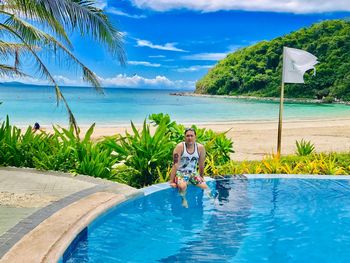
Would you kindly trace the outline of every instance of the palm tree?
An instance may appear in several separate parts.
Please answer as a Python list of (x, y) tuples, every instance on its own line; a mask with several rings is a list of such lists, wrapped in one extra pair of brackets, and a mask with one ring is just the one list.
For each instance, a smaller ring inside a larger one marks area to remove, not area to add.
[(70, 65), (74, 65), (82, 72), (83, 80), (91, 84), (97, 91), (102, 92), (101, 85), (97, 77), (93, 72), (74, 56), (71, 50), (72, 44), (69, 39), (68, 33), (78, 32), (83, 36), (89, 35), (103, 46), (125, 66), (126, 57), (122, 45), (122, 35), (110, 22), (105, 14), (99, 9), (94, 6), (95, 2), (92, 0), (0, 0), (0, 56), (6, 61), (11, 61), (11, 64), (0, 64), (0, 75), (11, 75), (15, 74), (21, 76), (27, 75), (21, 69), (21, 61), (25, 55), (29, 54), (33, 57), (38, 70), (44, 78), (45, 78), (54, 86), (56, 95), (57, 106), (61, 100), (66, 107), (69, 117), (70, 122), (78, 135), (78, 129), (77, 124), (73, 114), (59, 86), (51, 73), (41, 58), (41, 54), (47, 52), (51, 52), (69, 59)]

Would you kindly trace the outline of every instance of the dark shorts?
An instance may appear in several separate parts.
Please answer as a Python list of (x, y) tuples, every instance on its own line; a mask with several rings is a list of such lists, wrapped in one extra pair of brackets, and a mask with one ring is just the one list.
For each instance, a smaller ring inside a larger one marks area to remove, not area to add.
[(189, 174), (185, 173), (177, 172), (175, 178), (175, 183), (177, 184), (181, 182), (184, 182), (189, 183), (193, 185), (196, 185), (204, 183), (204, 181), (202, 177), (195, 173)]

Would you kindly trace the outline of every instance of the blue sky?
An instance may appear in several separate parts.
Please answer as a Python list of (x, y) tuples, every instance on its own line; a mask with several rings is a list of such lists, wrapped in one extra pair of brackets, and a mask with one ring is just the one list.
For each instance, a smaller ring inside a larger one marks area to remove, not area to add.
[[(310, 0), (306, 3), (302, 0), (251, 0), (247, 1), (227, 0), (146, 0), (99, 0), (96, 4), (106, 12), (112, 21), (124, 35), (125, 47), (128, 63), (125, 68), (121, 67), (116, 59), (112, 59), (108, 53), (92, 40), (73, 35), (74, 54), (85, 64), (97, 74), (104, 86), (117, 87), (146, 88), (194, 89), (195, 82), (207, 73), (209, 68), (216, 64), (218, 60), (224, 58), (228, 53), (233, 52), (239, 48), (248, 46), (263, 40), (270, 40), (320, 21), (330, 19), (350, 17), (350, 0), (338, 0), (336, 4), (334, 0)], [(47, 59), (51, 72), (61, 84), (70, 85), (82, 85), (81, 77), (78, 72), (56, 63), (54, 58)], [(20, 80), (29, 83), (45, 83), (33, 74), (31, 78), (27, 78)]]

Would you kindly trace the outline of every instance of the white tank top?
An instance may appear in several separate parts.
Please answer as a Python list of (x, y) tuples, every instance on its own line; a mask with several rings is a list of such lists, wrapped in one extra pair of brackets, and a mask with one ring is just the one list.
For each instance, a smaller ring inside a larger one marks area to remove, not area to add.
[(179, 167), (178, 171), (184, 173), (195, 173), (197, 168), (197, 165), (199, 158), (198, 148), (197, 143), (195, 143), (194, 148), (194, 152), (191, 154), (187, 152), (186, 145), (184, 141), (183, 144), (183, 153), (182, 153)]

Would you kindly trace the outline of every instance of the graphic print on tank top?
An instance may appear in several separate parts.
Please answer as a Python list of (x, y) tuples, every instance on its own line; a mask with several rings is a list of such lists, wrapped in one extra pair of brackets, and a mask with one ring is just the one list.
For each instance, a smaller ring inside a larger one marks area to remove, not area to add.
[(194, 151), (192, 154), (188, 153), (187, 148), (186, 150), (186, 145), (187, 144), (183, 143), (183, 151), (180, 162), (180, 167), (178, 170), (179, 172), (186, 173), (195, 173), (196, 171), (196, 169), (199, 158), (198, 148), (196, 142), (194, 146)]

